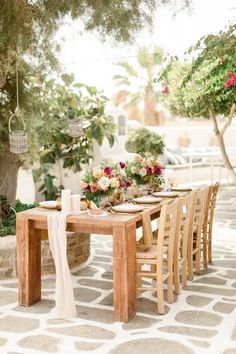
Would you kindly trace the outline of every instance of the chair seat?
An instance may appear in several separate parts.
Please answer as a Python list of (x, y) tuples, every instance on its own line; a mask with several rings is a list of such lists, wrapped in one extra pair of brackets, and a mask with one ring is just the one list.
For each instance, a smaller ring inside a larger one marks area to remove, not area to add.
[[(156, 245), (152, 245), (149, 249), (150, 250), (145, 251), (137, 250), (136, 255), (136, 259), (156, 259), (157, 257), (157, 247)], [(166, 253), (168, 248), (164, 246), (163, 248), (163, 252)]]

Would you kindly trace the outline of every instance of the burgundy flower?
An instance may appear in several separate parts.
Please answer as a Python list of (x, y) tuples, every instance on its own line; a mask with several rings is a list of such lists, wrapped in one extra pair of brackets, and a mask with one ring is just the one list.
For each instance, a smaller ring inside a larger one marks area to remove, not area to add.
[(154, 171), (154, 173), (158, 175), (162, 174), (162, 168), (160, 167), (156, 167)]
[(119, 162), (119, 164), (122, 170), (125, 166), (125, 163), (123, 162)]
[(125, 181), (120, 181), (120, 186), (123, 188), (125, 188), (127, 185)]
[(104, 172), (108, 175), (111, 175), (111, 167), (107, 166), (104, 168)]
[(151, 167), (147, 167), (146, 171), (147, 175), (151, 175), (153, 172), (152, 168)]

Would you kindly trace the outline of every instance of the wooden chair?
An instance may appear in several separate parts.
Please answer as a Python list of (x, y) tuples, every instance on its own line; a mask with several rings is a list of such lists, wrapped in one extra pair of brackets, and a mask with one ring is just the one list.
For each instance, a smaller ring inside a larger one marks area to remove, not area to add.
[(178, 202), (177, 220), (176, 224), (175, 237), (174, 262), (174, 285), (176, 294), (180, 294), (180, 267), (181, 269), (182, 287), (186, 286), (187, 282), (188, 260), (188, 245), (189, 231), (190, 225), (193, 221), (193, 213), (196, 201), (196, 192), (193, 192), (188, 195), (180, 198)]
[(210, 186), (208, 190), (208, 192), (205, 211), (204, 216), (202, 232), (202, 241), (203, 259), (203, 263), (204, 269), (207, 269), (209, 263), (213, 262), (212, 261), (212, 230), (213, 226), (214, 212), (216, 204), (216, 199), (220, 184), (218, 182), (215, 184)]
[[(164, 281), (167, 281), (167, 299), (168, 303), (173, 303), (173, 262), (174, 248), (175, 230), (177, 214), (178, 202), (175, 202), (169, 205), (164, 205), (161, 210), (159, 221), (157, 245), (151, 245), (149, 251), (137, 251), (136, 254), (137, 265), (136, 269), (137, 273), (137, 293), (150, 290), (157, 290), (157, 309), (159, 314), (165, 314), (164, 298), (163, 285)], [(156, 287), (151, 286), (144, 286), (142, 282), (143, 278), (150, 278), (156, 280)], [(149, 270), (143, 269), (142, 268), (145, 264)]]
[(195, 200), (193, 204), (192, 217), (192, 221), (189, 225), (188, 249), (188, 279), (191, 280), (193, 279), (193, 261), (195, 258), (195, 271), (198, 275), (200, 272), (201, 248), (201, 238), (204, 216), (207, 199), (208, 191), (209, 187), (208, 187), (195, 192)]

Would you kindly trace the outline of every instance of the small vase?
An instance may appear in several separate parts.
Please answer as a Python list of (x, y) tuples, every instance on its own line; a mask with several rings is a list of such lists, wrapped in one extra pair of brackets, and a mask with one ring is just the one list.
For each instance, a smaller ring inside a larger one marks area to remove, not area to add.
[(111, 204), (116, 205), (120, 204), (125, 201), (125, 195), (123, 190), (121, 189), (117, 189), (110, 195), (109, 195), (108, 199)]

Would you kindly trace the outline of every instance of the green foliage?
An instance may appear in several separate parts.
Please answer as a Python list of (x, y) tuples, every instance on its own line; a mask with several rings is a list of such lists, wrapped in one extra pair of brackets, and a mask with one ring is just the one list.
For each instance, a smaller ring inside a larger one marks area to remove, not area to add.
[[(53, 80), (43, 83), (41, 89), (40, 94), (33, 103), (34, 107), (38, 107), (38, 115), (44, 119), (39, 120), (36, 129), (38, 140), (38, 154), (34, 157), (40, 161), (40, 167), (34, 173), (35, 181), (41, 180), (40, 191), (45, 195), (46, 200), (56, 199), (63, 187), (55, 185), (56, 177), (50, 173), (52, 166), (62, 160), (63, 162), (63, 168), (69, 168), (75, 172), (82, 171), (82, 164), (88, 164), (93, 157), (93, 138), (101, 145), (104, 139), (107, 138), (111, 147), (114, 143), (116, 127), (111, 118), (105, 115), (105, 105), (108, 99), (94, 87), (78, 83), (74, 83), (74, 79), (72, 75), (62, 75), (63, 82), (60, 84)], [(72, 138), (67, 133), (68, 123), (76, 119), (82, 122), (83, 130), (82, 136)], [(32, 92), (38, 91), (39, 83), (32, 85)], [(37, 97), (33, 93), (32, 96)]]
[(128, 139), (125, 144), (125, 147), (128, 152), (137, 153), (146, 153), (151, 154), (151, 155), (156, 157), (162, 153), (165, 145), (162, 136), (154, 132), (152, 132), (146, 128), (141, 128), (137, 129), (132, 129), (129, 133)]
[(37, 203), (31, 204), (27, 204), (23, 203), (18, 200), (16, 200), (15, 204), (12, 208), (10, 205), (7, 201), (5, 197), (1, 195), (0, 198), (0, 207), (1, 207), (3, 203), (8, 206), (8, 211), (4, 216), (1, 222), (0, 223), (0, 238), (2, 235), (2, 237), (10, 234), (11, 235), (15, 235), (16, 231), (16, 213), (22, 211), (27, 210), (33, 208), (37, 206)]
[(209, 110), (213, 111), (216, 115), (228, 116), (232, 104), (236, 102), (236, 84), (226, 88), (224, 84), (228, 79), (228, 72), (236, 72), (236, 25), (231, 25), (225, 30), (216, 35), (209, 35), (200, 39), (195, 47), (191, 48), (188, 52), (193, 58), (190, 64), (182, 64), (176, 58), (172, 60), (164, 72), (161, 77), (169, 88), (169, 94), (163, 95), (163, 99), (172, 112), (183, 116), (198, 117), (209, 117)]

